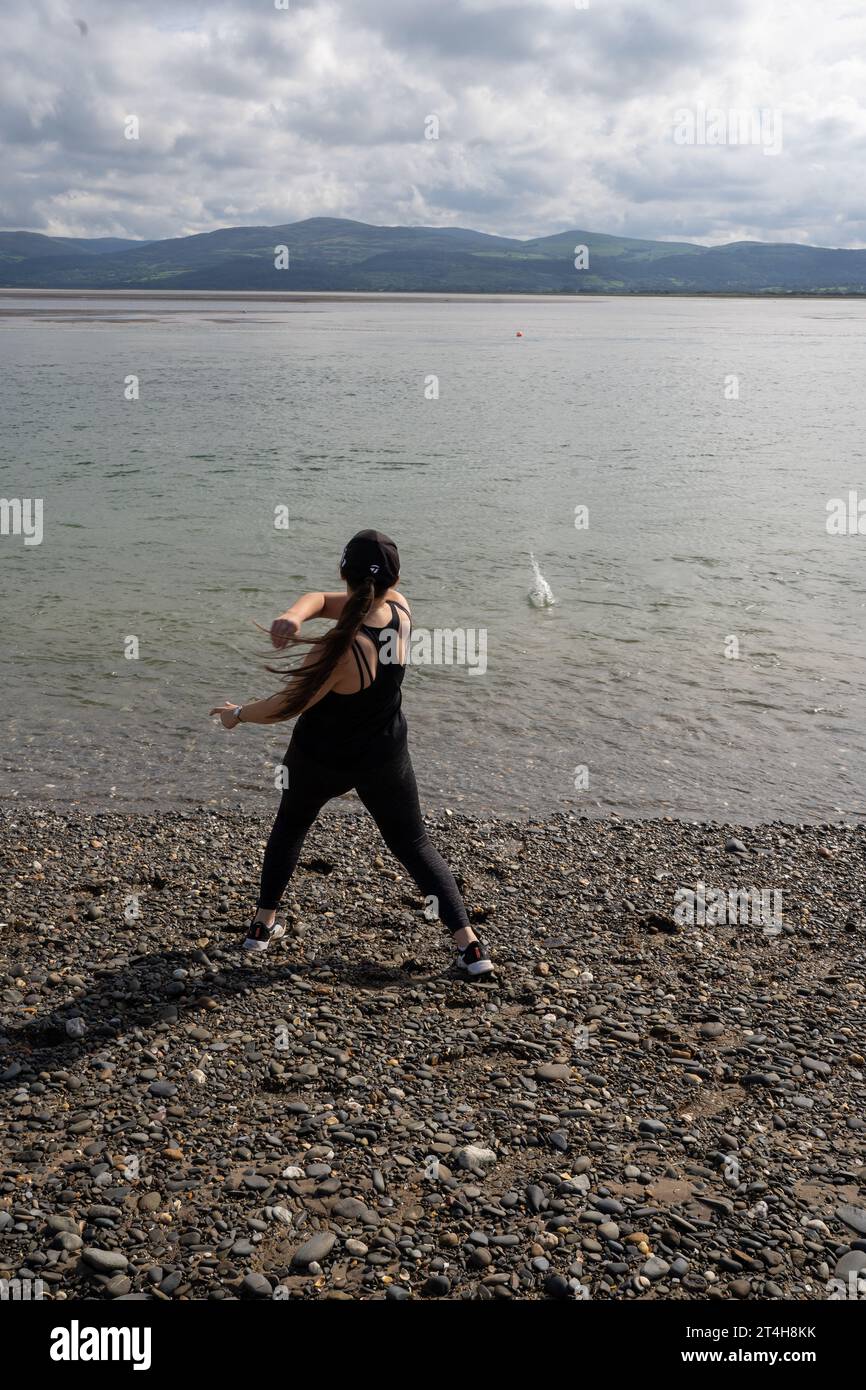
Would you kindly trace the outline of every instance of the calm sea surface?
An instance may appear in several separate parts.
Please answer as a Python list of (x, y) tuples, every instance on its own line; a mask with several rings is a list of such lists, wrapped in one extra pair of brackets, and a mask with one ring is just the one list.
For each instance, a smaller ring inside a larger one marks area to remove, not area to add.
[[(427, 803), (501, 814), (561, 811), (697, 818), (817, 820), (866, 817), (866, 537), (827, 534), (826, 502), (866, 488), (866, 304), (662, 299), (462, 302), (25, 299), (0, 295), (0, 496), (43, 500), (42, 544), (0, 535), (0, 641), (4, 694), (0, 797), (99, 808), (167, 808), (202, 803), (268, 809), (289, 726), (224, 733), (207, 719), (210, 704), (271, 693), (276, 680), (261, 669), (266, 646), (252, 622), (267, 624), (303, 590), (335, 587), (342, 543), (359, 527), (374, 526), (396, 537), (417, 627), (486, 630), (487, 672), (447, 664), (413, 666), (403, 689), (421, 787)], [(552, 608), (533, 608), (531, 551), (557, 600)], [(125, 400), (125, 381), (136, 376), (140, 398)], [(739, 399), (725, 399), (730, 376), (739, 378)], [(576, 507), (588, 508), (588, 527), (575, 527)]]

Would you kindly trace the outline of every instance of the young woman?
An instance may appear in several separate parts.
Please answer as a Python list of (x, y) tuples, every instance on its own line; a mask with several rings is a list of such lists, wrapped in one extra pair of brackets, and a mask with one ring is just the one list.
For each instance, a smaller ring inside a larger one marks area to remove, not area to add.
[[(272, 624), (269, 637), (278, 650), (306, 640), (312, 648), (301, 665), (282, 671), (287, 686), (274, 696), (241, 706), (230, 701), (210, 711), (230, 730), (242, 723), (269, 724), (299, 716), (284, 761), (289, 777), (265, 852), (258, 905), (243, 946), (250, 951), (262, 951), (286, 929), (275, 913), (299, 857), (306, 834), (327, 801), (354, 789), (374, 819), (387, 846), (414, 879), (422, 893), (435, 899), (438, 915), (451, 934), (457, 950), (457, 970), (471, 979), (491, 974), (493, 967), (486, 949), (473, 931), (453, 875), (431, 843), (423, 824), (400, 700), (411, 626), (409, 605), (395, 586), (399, 580), (399, 556), (394, 542), (377, 531), (365, 530), (353, 537), (343, 551), (339, 567), (346, 593), (307, 593)], [(298, 636), (302, 623), (316, 616), (334, 620), (334, 626), (322, 637), (307, 640)]]

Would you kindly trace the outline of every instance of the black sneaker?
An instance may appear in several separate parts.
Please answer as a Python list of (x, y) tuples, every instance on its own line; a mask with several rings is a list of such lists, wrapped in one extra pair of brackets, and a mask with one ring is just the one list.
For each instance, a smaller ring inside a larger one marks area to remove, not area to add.
[(458, 950), (455, 964), (459, 974), (465, 978), (476, 979), (493, 973), (494, 967), (486, 948), (481, 940), (476, 940), (464, 948)]
[(253, 920), (248, 927), (246, 936), (243, 943), (243, 950), (251, 952), (262, 952), (266, 951), (271, 942), (284, 936), (286, 929), (284, 923), (276, 920), (270, 928), (263, 923)]

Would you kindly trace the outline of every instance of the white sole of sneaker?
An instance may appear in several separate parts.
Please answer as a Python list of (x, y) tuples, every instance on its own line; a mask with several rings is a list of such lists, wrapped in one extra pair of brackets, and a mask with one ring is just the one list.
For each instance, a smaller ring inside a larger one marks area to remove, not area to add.
[(457, 967), (459, 974), (468, 978), (477, 979), (494, 972), (493, 962), (486, 960), (468, 965), (458, 963)]
[(273, 941), (278, 940), (285, 935), (285, 927), (278, 924), (273, 930), (268, 938), (263, 941), (250, 937), (245, 938), (243, 945), (244, 950), (250, 952), (256, 952), (260, 953), (265, 952)]

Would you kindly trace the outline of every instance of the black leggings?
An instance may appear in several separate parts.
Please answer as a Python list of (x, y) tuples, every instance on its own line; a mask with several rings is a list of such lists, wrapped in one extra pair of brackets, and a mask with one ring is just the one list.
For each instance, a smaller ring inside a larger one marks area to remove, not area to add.
[(388, 848), (402, 864), (425, 896), (434, 897), (437, 915), (452, 934), (469, 925), (467, 913), (452, 872), (431, 843), (422, 820), (415, 777), (407, 746), (383, 763), (361, 773), (328, 768), (308, 758), (292, 742), (285, 759), (289, 777), (265, 851), (258, 907), (276, 909), (297, 863), (305, 837), (323, 806), (332, 798), (354, 789), (373, 818)]

